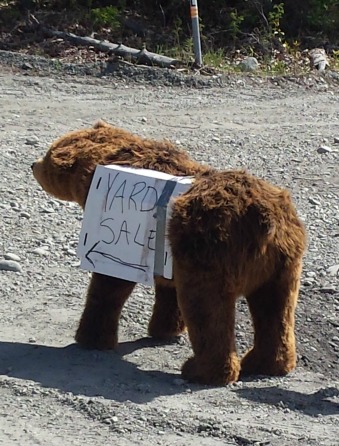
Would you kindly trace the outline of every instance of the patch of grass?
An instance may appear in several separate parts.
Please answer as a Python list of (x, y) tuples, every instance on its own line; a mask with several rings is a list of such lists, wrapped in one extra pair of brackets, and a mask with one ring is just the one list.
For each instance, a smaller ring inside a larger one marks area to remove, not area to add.
[(218, 48), (220, 49), (218, 49), (214, 51), (207, 51), (203, 56), (203, 60), (205, 65), (214, 67), (215, 68), (222, 68), (226, 66), (225, 55), (223, 49)]
[(117, 7), (111, 6), (104, 7), (91, 9), (91, 16), (93, 20), (93, 24), (99, 27), (109, 27), (112, 31), (116, 31), (121, 28), (120, 13)]

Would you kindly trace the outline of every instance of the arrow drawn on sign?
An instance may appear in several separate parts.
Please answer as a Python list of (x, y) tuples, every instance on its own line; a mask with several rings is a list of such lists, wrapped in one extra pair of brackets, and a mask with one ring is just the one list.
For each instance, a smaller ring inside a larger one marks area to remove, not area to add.
[(91, 247), (85, 255), (85, 257), (93, 266), (95, 269), (95, 264), (93, 260), (90, 258), (90, 254), (95, 253), (100, 255), (105, 258), (121, 265), (129, 267), (133, 269), (142, 270), (140, 271), (146, 272), (148, 265), (143, 265), (131, 263), (124, 261), (121, 259), (111, 254), (100, 251), (95, 249), (101, 241), (98, 241)]

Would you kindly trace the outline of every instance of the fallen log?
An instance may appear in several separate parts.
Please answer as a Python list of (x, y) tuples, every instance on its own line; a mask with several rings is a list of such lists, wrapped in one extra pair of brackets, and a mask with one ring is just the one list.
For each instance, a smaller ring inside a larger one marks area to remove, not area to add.
[(101, 41), (90, 37), (84, 37), (78, 36), (72, 33), (54, 30), (45, 27), (41, 27), (42, 32), (47, 36), (60, 38), (71, 42), (78, 46), (91, 46), (100, 51), (113, 55), (120, 56), (126, 60), (139, 64), (155, 66), (159, 66), (165, 68), (171, 68), (176, 67), (182, 64), (180, 60), (150, 52), (145, 49), (138, 50), (121, 44), (115, 44), (105, 40)]

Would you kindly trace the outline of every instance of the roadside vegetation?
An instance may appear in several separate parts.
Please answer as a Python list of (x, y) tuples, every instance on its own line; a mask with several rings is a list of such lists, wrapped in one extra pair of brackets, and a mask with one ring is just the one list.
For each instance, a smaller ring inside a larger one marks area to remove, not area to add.
[[(310, 69), (308, 51), (314, 48), (324, 48), (333, 70), (339, 67), (339, 0), (228, 0), (200, 0), (199, 5), (201, 40), (204, 65), (228, 71), (236, 71), (238, 62), (245, 57), (252, 56), (258, 59), (262, 71), (276, 74), (285, 73), (296, 74)], [(91, 36), (97, 39), (103, 39), (141, 49), (146, 48), (151, 51), (180, 59), (189, 65), (194, 59), (193, 44), (188, 0), (119, 0), (115, 1), (103, 0), (0, 0), (0, 49), (26, 52), (56, 57), (72, 54), (71, 46), (51, 39), (47, 43), (37, 24), (82, 36)]]

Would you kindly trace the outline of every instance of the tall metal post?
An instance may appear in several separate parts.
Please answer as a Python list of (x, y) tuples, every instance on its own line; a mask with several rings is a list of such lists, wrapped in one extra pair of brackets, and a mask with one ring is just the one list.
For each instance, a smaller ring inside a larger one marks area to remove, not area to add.
[(198, 0), (190, 0), (190, 12), (192, 23), (193, 39), (195, 58), (195, 62), (197, 66), (201, 67), (202, 65), (201, 41), (200, 38), (199, 19), (198, 8)]

